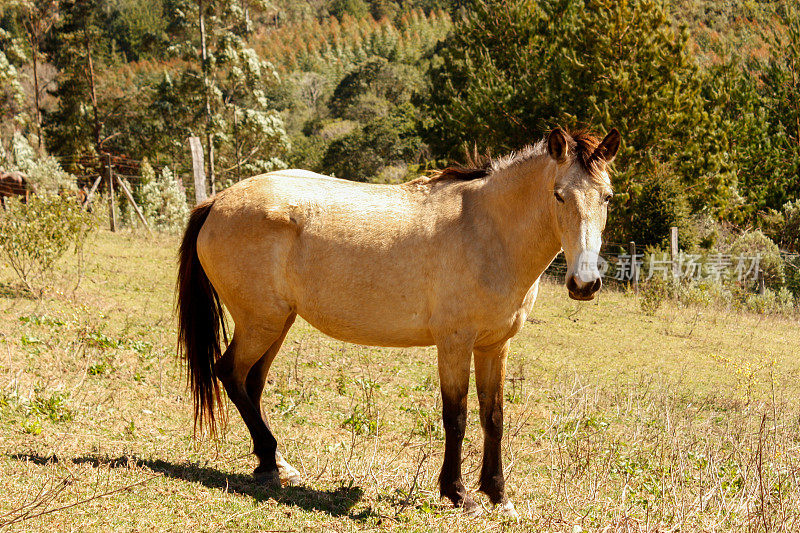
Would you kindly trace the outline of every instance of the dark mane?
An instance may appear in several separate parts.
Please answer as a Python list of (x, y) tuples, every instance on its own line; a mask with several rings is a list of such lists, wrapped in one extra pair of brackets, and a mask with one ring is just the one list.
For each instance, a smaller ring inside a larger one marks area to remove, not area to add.
[[(467, 164), (457, 163), (450, 165), (443, 169), (434, 171), (427, 176), (408, 182), (413, 184), (446, 181), (469, 181), (486, 177), (497, 171), (505, 169), (546, 153), (546, 138), (532, 145), (528, 145), (519, 151), (500, 158), (493, 158), (489, 156), (480, 156), (475, 149), (472, 154), (467, 154)], [(601, 170), (599, 158), (592, 157), (601, 140), (586, 129), (579, 129), (570, 131), (566, 130), (568, 135), (567, 141), (573, 158), (590, 174), (595, 175)]]
[(475, 168), (459, 165), (452, 165), (440, 170), (435, 171), (428, 177), (428, 181), (451, 180), (470, 181), (488, 176), (492, 170), (490, 167), (486, 168)]

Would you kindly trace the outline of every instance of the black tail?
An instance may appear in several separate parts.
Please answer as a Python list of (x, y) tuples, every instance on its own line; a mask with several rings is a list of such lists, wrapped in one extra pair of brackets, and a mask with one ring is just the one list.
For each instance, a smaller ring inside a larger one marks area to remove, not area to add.
[(190, 216), (179, 251), (179, 269), (177, 283), (178, 339), (178, 350), (188, 364), (188, 381), (193, 397), (195, 429), (202, 428), (205, 421), (213, 435), (216, 431), (216, 406), (220, 404), (220, 389), (215, 370), (215, 362), (221, 356), (220, 329), (222, 330), (222, 337), (227, 340), (225, 330), (223, 309), (218, 296), (200, 264), (196, 249), (197, 237), (212, 207), (214, 199), (212, 198), (196, 206)]

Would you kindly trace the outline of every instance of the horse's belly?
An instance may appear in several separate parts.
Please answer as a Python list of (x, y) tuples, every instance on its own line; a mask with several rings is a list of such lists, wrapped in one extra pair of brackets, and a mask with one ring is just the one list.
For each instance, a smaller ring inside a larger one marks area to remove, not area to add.
[(334, 295), (323, 295), (317, 294), (316, 298), (297, 302), (297, 313), (313, 326), (325, 334), (340, 340), (365, 345), (402, 347), (432, 345), (433, 341), (428, 325), (428, 317), (422, 313), (400, 305), (392, 305), (391, 301), (381, 302), (339, 298)]
[(381, 262), (369, 261), (366, 257), (351, 262), (340, 256), (335, 260), (323, 260), (315, 263), (314, 269), (297, 271), (293, 279), (293, 302), (298, 314), (322, 332), (341, 340), (360, 344), (382, 346), (411, 346), (432, 344), (426, 294), (422, 284), (406, 271), (399, 271)]

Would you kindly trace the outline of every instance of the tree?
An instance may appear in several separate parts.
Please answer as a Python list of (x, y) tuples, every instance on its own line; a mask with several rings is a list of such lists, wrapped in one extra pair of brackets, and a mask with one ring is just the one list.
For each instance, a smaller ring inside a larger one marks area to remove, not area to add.
[(385, 116), (388, 109), (402, 105), (410, 101), (413, 95), (420, 90), (422, 84), (419, 73), (412, 67), (393, 64), (380, 57), (375, 57), (366, 61), (344, 76), (334, 91), (330, 104), (331, 110), (336, 116), (365, 122), (377, 116)]
[(421, 140), (418, 134), (416, 111), (410, 103), (400, 106), (387, 116), (375, 119), (330, 144), (322, 161), (323, 171), (333, 174), (337, 177), (357, 181), (375, 181), (382, 168), (392, 165), (405, 164), (420, 152)]
[(735, 125), (733, 146), (739, 169), (740, 186), (745, 200), (741, 209), (748, 218), (765, 209), (779, 210), (787, 202), (800, 198), (800, 10), (786, 2), (778, 12), (782, 25), (765, 34), (768, 50), (767, 61), (734, 59), (740, 63), (738, 76), (733, 79), (735, 90), (731, 115)]
[(218, 163), (220, 175), (239, 180), (247, 174), (285, 167), (281, 158), (290, 146), (282, 121), (276, 112), (270, 108), (264, 89), (278, 81), (278, 76), (271, 64), (261, 60), (246, 40), (252, 31), (251, 12), (265, 7), (262, 2), (242, 2), (234, 0), (201, 0), (196, 3), (188, 0), (170, 0), (168, 11), (174, 16), (167, 28), (173, 39), (172, 53), (182, 57), (185, 63), (174, 84), (188, 92), (183, 96), (195, 101), (199, 95), (203, 102), (202, 113), (197, 109), (181, 119), (188, 130), (198, 129), (201, 123), (206, 134), (210, 178), (215, 178)]
[(8, 59), (5, 53), (0, 50), (0, 111), (0, 121), (18, 122), (24, 119), (22, 113), (24, 105), (25, 95), (20, 82), (18, 70)]
[(642, 178), (665, 164), (689, 193), (689, 201), (695, 210), (705, 208), (718, 212), (735, 196), (734, 176), (726, 149), (728, 144), (725, 132), (715, 129), (722, 109), (704, 89), (708, 81), (693, 56), (686, 32), (676, 29), (660, 0), (631, 0), (625, 3), (608, 0), (511, 0), (507, 2), (476, 0), (438, 51), (440, 65), (432, 71), (430, 121), (426, 137), (439, 157), (456, 157), (468, 143), (503, 152), (537, 140), (552, 125), (588, 125), (601, 129), (620, 128), (625, 142), (614, 167), (621, 170), (613, 176), (617, 193), (611, 226), (630, 225), (631, 198), (642, 191)]
[(25, 29), (29, 48), (31, 52), (35, 120), (37, 140), (39, 149), (42, 150), (42, 122), (40, 98), (41, 94), (39, 83), (39, 70), (42, 42), (56, 21), (59, 13), (57, 0), (13, 0), (12, 6), (18, 11), (20, 18)]
[(97, 0), (60, 0), (59, 9), (65, 15), (58, 23), (52, 40), (48, 46), (51, 59), (60, 72), (57, 81), (57, 88), (51, 92), (59, 101), (58, 108), (45, 116), (48, 145), (53, 152), (67, 155), (93, 153), (98, 154), (103, 151), (103, 143), (114, 134), (105, 135), (103, 129), (105, 117), (99, 108), (97, 85), (97, 68), (102, 52), (103, 11)]

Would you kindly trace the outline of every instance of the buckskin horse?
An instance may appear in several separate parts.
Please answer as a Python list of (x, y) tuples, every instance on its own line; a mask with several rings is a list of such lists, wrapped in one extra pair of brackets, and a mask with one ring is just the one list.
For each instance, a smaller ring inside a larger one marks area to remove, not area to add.
[[(179, 346), (187, 364), (196, 424), (213, 426), (220, 398), (219, 380), (249, 429), (259, 463), (253, 474), (272, 483), (300, 483), (300, 474), (282, 458), (260, 403), (267, 373), (297, 315), (335, 339), (366, 345), (402, 347), (436, 345), (445, 435), (445, 452), (439, 480), (441, 495), (471, 514), (482, 509), (465, 490), (461, 472), (461, 454), (466, 422), (469, 375), (473, 357), (484, 442), (479, 488), (507, 515), (518, 516), (506, 495), (501, 456), (504, 375), (510, 339), (521, 329), (537, 295), (540, 276), (562, 249), (567, 260), (566, 287), (571, 298), (590, 301), (602, 285), (596, 261), (612, 192), (607, 168), (620, 144), (620, 133), (614, 128), (601, 140), (585, 132), (568, 133), (557, 127), (543, 140), (505, 158), (490, 160), (475, 168), (455, 166), (397, 186), (358, 183), (298, 170), (278, 171), (244, 180), (197, 206), (191, 214), (180, 249), (178, 284)], [(226, 339), (223, 304), (235, 323), (232, 339), (223, 354), (220, 341)]]

